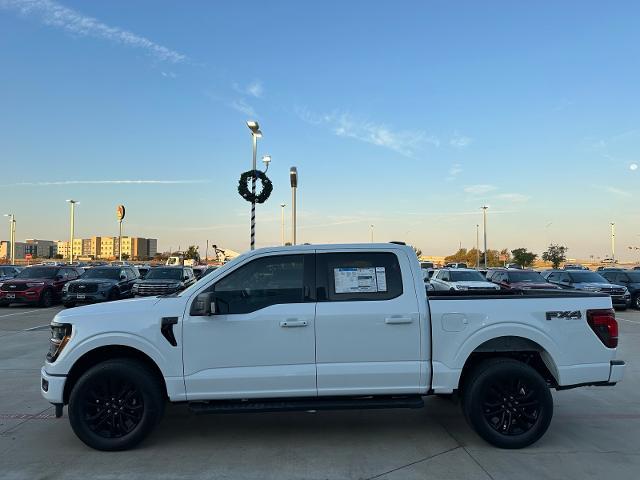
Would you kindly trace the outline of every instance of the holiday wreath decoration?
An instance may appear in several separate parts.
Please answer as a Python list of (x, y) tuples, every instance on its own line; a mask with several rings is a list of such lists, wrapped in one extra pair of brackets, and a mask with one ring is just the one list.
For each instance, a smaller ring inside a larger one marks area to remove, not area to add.
[[(273, 189), (272, 183), (265, 173), (259, 170), (251, 170), (243, 173), (240, 177), (238, 188), (238, 193), (246, 200), (252, 203), (254, 202), (260, 204), (264, 203), (269, 197)], [(249, 182), (254, 175), (256, 180), (260, 180), (262, 187), (261, 191), (254, 196), (248, 186)]]

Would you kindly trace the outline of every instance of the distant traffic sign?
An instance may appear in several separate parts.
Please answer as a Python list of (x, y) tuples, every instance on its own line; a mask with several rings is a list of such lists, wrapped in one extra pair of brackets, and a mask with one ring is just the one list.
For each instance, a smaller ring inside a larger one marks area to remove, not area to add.
[(125, 206), (123, 205), (118, 205), (117, 208), (117, 217), (119, 221), (122, 221), (124, 219), (125, 215)]

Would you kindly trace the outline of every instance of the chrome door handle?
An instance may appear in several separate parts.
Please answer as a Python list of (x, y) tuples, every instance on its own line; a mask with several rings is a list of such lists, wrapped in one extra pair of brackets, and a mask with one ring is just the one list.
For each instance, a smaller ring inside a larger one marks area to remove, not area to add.
[(284, 328), (299, 327), (306, 327), (308, 324), (308, 322), (303, 320), (285, 320), (280, 322), (280, 326)]
[(413, 322), (413, 319), (409, 317), (389, 317), (385, 318), (385, 323), (388, 324), (409, 324)]

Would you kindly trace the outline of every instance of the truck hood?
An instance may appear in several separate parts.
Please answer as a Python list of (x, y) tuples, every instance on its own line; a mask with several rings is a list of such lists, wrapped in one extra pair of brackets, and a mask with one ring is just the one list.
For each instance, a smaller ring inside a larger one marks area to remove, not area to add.
[(44, 284), (48, 285), (53, 283), (53, 280), (49, 278), (30, 278), (28, 279), (24, 278), (20, 279), (12, 278), (3, 283), (6, 285), (22, 285), (28, 283), (44, 282)]
[(135, 317), (137, 313), (143, 312), (147, 312), (155, 306), (161, 299), (154, 297), (139, 298), (94, 304), (67, 309), (60, 312), (55, 316), (53, 321), (61, 323), (75, 323), (91, 317), (116, 317), (123, 314)]
[(587, 282), (583, 283), (575, 283), (574, 285), (576, 289), (585, 289), (598, 288), (604, 291), (609, 291), (613, 289), (621, 289), (626, 288), (622, 286), (614, 284), (597, 282)]
[(74, 280), (68, 283), (75, 284), (94, 284), (107, 283), (114, 284), (118, 283), (118, 280), (110, 279), (106, 278), (102, 279), (96, 278), (88, 278), (84, 279), (80, 279)]
[(181, 280), (161, 279), (141, 279), (136, 282), (138, 284), (152, 284), (159, 285), (172, 284), (181, 283)]

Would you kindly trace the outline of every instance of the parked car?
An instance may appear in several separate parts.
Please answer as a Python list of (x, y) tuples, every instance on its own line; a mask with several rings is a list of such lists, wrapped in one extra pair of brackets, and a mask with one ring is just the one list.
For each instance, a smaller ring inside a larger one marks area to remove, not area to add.
[(148, 272), (144, 279), (139, 279), (133, 286), (133, 294), (137, 296), (156, 296), (174, 293), (183, 290), (197, 281), (191, 267), (175, 266), (153, 268)]
[(581, 264), (565, 264), (563, 268), (565, 270), (588, 270), (590, 269), (586, 267)]
[[(12, 265), (0, 265), (0, 282), (4, 282), (5, 281), (13, 278), (23, 269), (19, 267)], [(0, 283), (1, 287), (2, 283)]]
[(628, 290), (625, 286), (610, 283), (600, 274), (596, 272), (575, 270), (563, 271), (565, 270), (551, 270), (542, 274), (549, 282), (557, 285), (565, 289), (570, 289), (610, 294), (613, 306), (622, 309), (626, 309), (630, 303), (630, 294)]
[(460, 268), (464, 269), (468, 268), (467, 264), (465, 263), (457, 263), (453, 262), (455, 263), (447, 263), (444, 268)]
[(640, 270), (640, 266), (636, 266), (632, 268), (634, 269), (632, 270)]
[(485, 276), (486, 280), (491, 281), (494, 275), (498, 272), (504, 271), (506, 269), (503, 267), (491, 267), (489, 268), (488, 268), (485, 274)]
[(428, 269), (434, 270), (435, 268), (434, 262), (424, 261), (422, 262), (420, 262), (420, 267), (423, 269), (425, 269), (430, 270)]
[(143, 279), (151, 269), (151, 267), (147, 265), (135, 265), (135, 267), (137, 270), (139, 274), (139, 278)]
[(560, 290), (560, 287), (549, 282), (539, 273), (531, 270), (513, 269), (506, 269), (495, 272), (490, 281), (504, 289), (541, 290)]
[(436, 271), (431, 279), (431, 283), (435, 291), (458, 290), (500, 290), (500, 286), (488, 281), (477, 270), (459, 268), (447, 269), (446, 268)]
[[(61, 416), (66, 404), (72, 429), (87, 446), (102, 450), (124, 450), (142, 442), (160, 422), (166, 402), (183, 402), (196, 413), (217, 413), (301, 410), (425, 407), (424, 396), (460, 392), (465, 419), (485, 441), (502, 448), (523, 448), (539, 440), (552, 422), (554, 403), (550, 389), (562, 390), (587, 385), (611, 386), (622, 379), (626, 364), (617, 358), (618, 328), (609, 295), (561, 290), (552, 295), (529, 291), (515, 297), (510, 291), (480, 292), (426, 292), (414, 251), (409, 246), (360, 244), (356, 245), (303, 245), (266, 248), (245, 253), (177, 295), (86, 306), (79, 312), (62, 310), (52, 320), (50, 346), (38, 384), (45, 399), (55, 405), (56, 416)], [(595, 389), (581, 401), (596, 401)], [(41, 428), (58, 429), (49, 422)]]
[(78, 269), (74, 267), (47, 266), (35, 265), (24, 269), (12, 279), (4, 282), (0, 288), (0, 306), (5, 306), (14, 303), (21, 303), (36, 304), (43, 307), (49, 307), (61, 299), (62, 289), (67, 282), (77, 279), (80, 275)]
[(520, 265), (516, 263), (507, 263), (505, 266), (506, 269), (521, 269), (524, 268)]
[(79, 279), (68, 282), (62, 289), (62, 301), (65, 307), (73, 307), (80, 303), (95, 303), (105, 301), (112, 301), (133, 296), (132, 292), (132, 288), (138, 277), (137, 272), (132, 268), (127, 266), (123, 267), (119, 266), (103, 266), (89, 269)]
[(625, 286), (628, 289), (631, 296), (631, 304), (635, 309), (640, 309), (640, 271), (629, 270), (625, 271), (624, 270), (616, 271), (610, 270), (602, 273), (601, 275), (612, 284), (621, 285)]
[(199, 265), (197, 266), (193, 266), (192, 269), (194, 273), (196, 280), (200, 279), (203, 275), (207, 268), (207, 266), (203, 265)]

